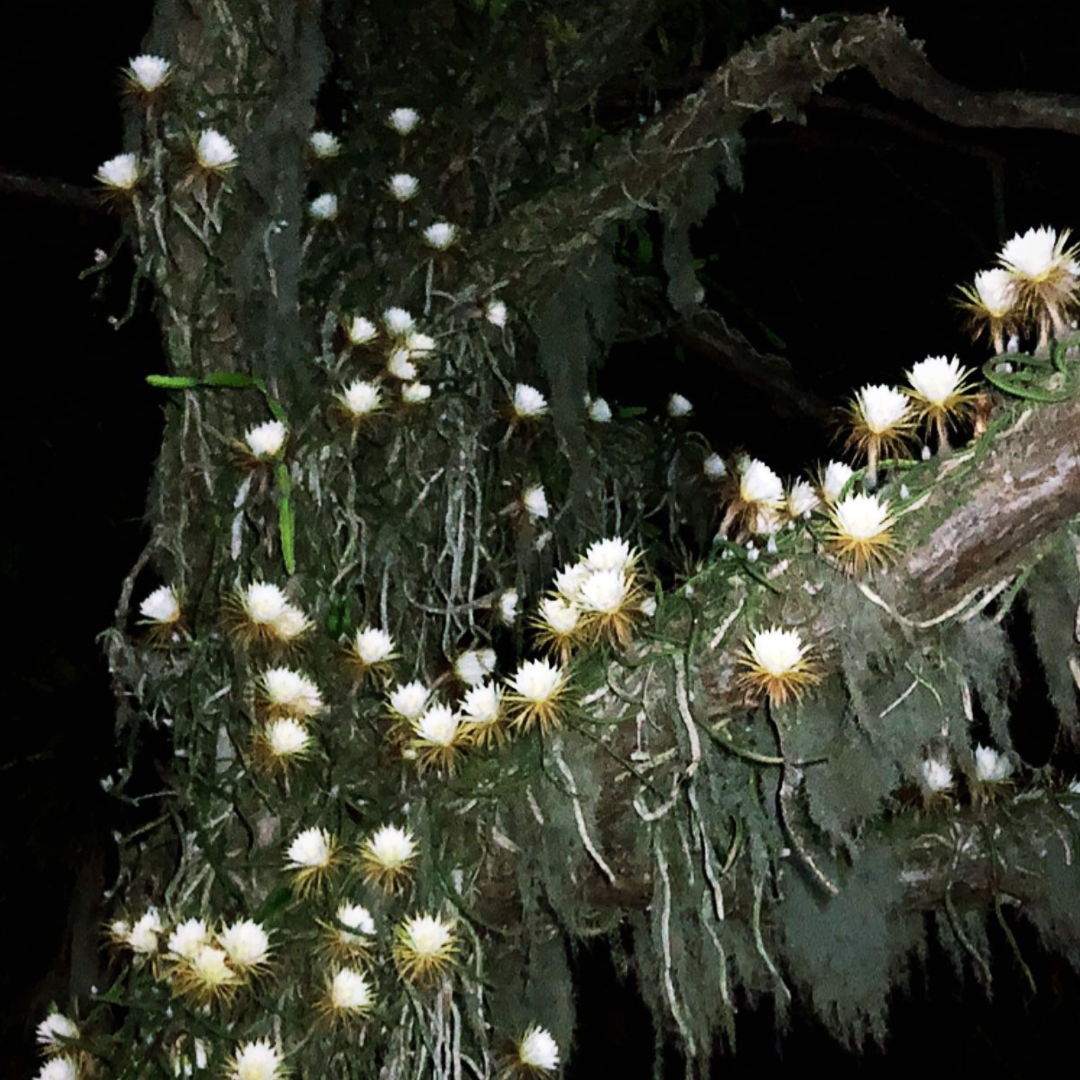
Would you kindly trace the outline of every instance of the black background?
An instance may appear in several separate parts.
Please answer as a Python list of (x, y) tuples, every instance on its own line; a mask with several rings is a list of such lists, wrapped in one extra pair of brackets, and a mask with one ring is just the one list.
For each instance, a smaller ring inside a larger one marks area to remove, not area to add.
[[(96, 899), (111, 870), (111, 832), (125, 823), (98, 783), (113, 763), (111, 699), (97, 636), (109, 623), (120, 582), (144, 542), (143, 503), (160, 432), (160, 400), (142, 380), (163, 365), (159, 337), (145, 299), (136, 318), (118, 333), (105, 320), (127, 304), (123, 276), (101, 296), (77, 274), (117, 237), (116, 220), (51, 181), (89, 188), (96, 166), (122, 149), (118, 71), (138, 49), (150, 17), (150, 0), (110, 0), (109, 4), (45, 1), (5, 11), (0, 132), (0, 228), (3, 400), (2, 564), (9, 672), (0, 703), (0, 915), (7, 944), (0, 959), (0, 1076), (34, 1075), (32, 1031), (52, 1000), (67, 1003), (72, 935), (85, 940), (86, 899)], [(705, 275), (711, 301), (721, 310), (737, 295), (732, 321), (764, 348), (763, 326), (785, 341), (790, 359), (819, 394), (835, 399), (866, 379), (891, 379), (923, 355), (967, 350), (952, 297), (1010, 233), (1036, 225), (1079, 225), (1077, 140), (1047, 133), (956, 130), (888, 98), (857, 73), (833, 84), (802, 127), (759, 120), (749, 126), (745, 195), (723, 198), (695, 238), (695, 251), (719, 253)], [(1075, 1070), (1072, 1030), (1080, 1003), (1075, 974), (1024, 939), (1041, 991), (1031, 1000), (1006, 951), (999, 953), (994, 1002), (959, 982), (934, 953), (895, 1007), (889, 1047), (854, 1058), (799, 1021), (782, 1048), (776, 1047), (768, 1014), (741, 1015), (738, 1054), (717, 1064), (717, 1075), (747, 1075), (817, 1065), (834, 1075), (984, 1070), (989, 1076), (1025, 1076), (1060, 1052)], [(982, 3), (912, 2), (892, 4), (940, 72), (972, 88), (1080, 91), (1080, 10), (1019, 5), (999, 10)], [(827, 435), (811, 426), (778, 425), (691, 355), (680, 366), (629, 350), (618, 372), (622, 403), (657, 404), (674, 388), (688, 395), (720, 448), (740, 442), (785, 470), (823, 454)], [(629, 1077), (648, 1076), (652, 1031), (632, 988), (620, 985), (599, 950), (578, 952), (580, 1025), (571, 1078), (617, 1070)], [(34, 178), (37, 195), (11, 177)], [(791, 4), (799, 16), (821, 9)]]

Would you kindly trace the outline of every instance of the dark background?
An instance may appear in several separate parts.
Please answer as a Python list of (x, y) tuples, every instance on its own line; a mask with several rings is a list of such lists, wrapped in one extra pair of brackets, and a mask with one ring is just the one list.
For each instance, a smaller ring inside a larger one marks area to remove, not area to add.
[[(143, 375), (163, 368), (160, 340), (147, 303), (119, 333), (105, 321), (128, 302), (123, 272), (101, 293), (77, 275), (117, 239), (117, 221), (86, 195), (98, 164), (122, 149), (118, 71), (138, 49), (150, 17), (150, 0), (112, 0), (108, 5), (44, 0), (5, 16), (0, 112), (0, 211), (5, 380), (2, 571), (9, 632), (0, 765), (0, 909), (9, 941), (0, 965), (0, 1076), (33, 1076), (33, 1026), (89, 971), (86, 950), (101, 917), (97, 902), (112, 873), (112, 831), (130, 826), (132, 816), (103, 793), (98, 781), (114, 766), (111, 696), (97, 635), (109, 624), (120, 582), (145, 542), (144, 499), (160, 433), (160, 399), (144, 386)], [(1077, 225), (1077, 140), (1049, 133), (955, 130), (888, 98), (857, 72), (834, 83), (801, 126), (757, 120), (747, 128), (746, 193), (723, 196), (695, 239), (710, 302), (763, 349), (778, 338), (814, 392), (833, 400), (867, 379), (890, 380), (923, 355), (967, 351), (954, 302), (956, 285), (987, 265), (1001, 240), (1033, 225)], [(896, 1004), (889, 1046), (857, 1059), (798, 1023), (781, 1049), (776, 1047), (770, 1015), (741, 1015), (738, 1056), (718, 1064), (717, 1076), (819, 1065), (834, 1076), (977, 1068), (995, 1076), (1024, 1076), (1059, 1051), (1075, 1063), (1072, 1039), (1080, 996), (1075, 975), (1024, 939), (1040, 990), (1031, 1000), (1006, 950), (999, 951), (994, 1001), (959, 981), (933, 951)], [(1029, 4), (998, 10), (984, 3), (902, 2), (892, 4), (940, 72), (972, 88), (1080, 91), (1080, 11), (1046, 13)], [(779, 425), (697, 358), (642, 358), (630, 352), (618, 375), (622, 403), (659, 404), (673, 388), (691, 397), (720, 449), (740, 442), (785, 470), (825, 453), (828, 434), (811, 425)], [(654, 1037), (632, 987), (621, 986), (599, 950), (579, 952), (580, 1025), (571, 1078), (618, 1070), (630, 1077), (647, 1076)], [(801, 17), (828, 7), (790, 4)], [(760, 27), (775, 20), (762, 3)]]

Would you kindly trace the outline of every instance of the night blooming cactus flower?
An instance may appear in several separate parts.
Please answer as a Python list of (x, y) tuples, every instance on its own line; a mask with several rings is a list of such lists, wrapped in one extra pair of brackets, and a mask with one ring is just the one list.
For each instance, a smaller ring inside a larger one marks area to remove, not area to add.
[(176, 925), (167, 941), (166, 949), (170, 957), (187, 960), (191, 960), (196, 956), (203, 946), (210, 943), (210, 931), (205, 921), (197, 918), (190, 918)]
[(337, 848), (336, 838), (326, 830), (318, 827), (311, 827), (299, 833), (290, 844), (287, 850), (286, 868), (294, 873), (294, 889), (298, 896), (305, 896), (321, 890), (336, 860)]
[(384, 663), (392, 657), (394, 646), (393, 639), (385, 630), (368, 626), (357, 631), (353, 641), (353, 654), (356, 662), (366, 667), (372, 666)]
[(522, 494), (522, 504), (528, 517), (534, 521), (545, 519), (549, 516), (549, 508), (544, 487), (539, 484), (534, 484), (527, 487)]
[(281, 452), (284, 446), (287, 435), (287, 428), (283, 423), (277, 420), (271, 420), (252, 427), (245, 432), (244, 441), (251, 456), (258, 461), (270, 460), (276, 458)]
[(292, 717), (302, 720), (316, 716), (324, 709), (320, 690), (309, 678), (289, 668), (277, 667), (265, 671), (260, 680), (260, 691), (267, 710), (273, 717)]
[(415, 321), (412, 315), (405, 309), (395, 306), (386, 309), (382, 316), (384, 325), (389, 333), (394, 337), (403, 338), (413, 331), (415, 326)]
[(979, 744), (976, 748), (974, 754), (977, 778), (980, 782), (989, 784), (1004, 782), (1012, 773), (1012, 764), (1007, 757), (990, 747)]
[(358, 421), (370, 416), (380, 410), (382, 406), (381, 390), (377, 382), (362, 380), (355, 380), (344, 388), (338, 399), (346, 415), (350, 420)]
[(823, 500), (828, 503), (836, 503), (848, 482), (854, 474), (854, 470), (845, 463), (837, 461), (829, 461), (821, 476), (819, 486)]
[(142, 54), (131, 59), (124, 73), (128, 81), (128, 89), (148, 95), (155, 93), (163, 87), (171, 76), (172, 68), (170, 61), (160, 56), (149, 54)]
[(457, 947), (457, 942), (452, 925), (436, 915), (422, 914), (404, 920), (396, 929), (393, 956), (399, 974), (402, 979), (420, 986), (432, 986), (452, 960)]
[(270, 946), (268, 933), (262, 925), (249, 918), (232, 923), (218, 933), (218, 942), (224, 950), (232, 967), (242, 974), (258, 972), (265, 969), (269, 953)]
[(281, 1080), (284, 1076), (284, 1056), (280, 1050), (274, 1048), (269, 1041), (264, 1039), (245, 1043), (240, 1046), (228, 1063), (227, 1074), (229, 1080)]
[(455, 673), (462, 682), (470, 686), (474, 686), (482, 682), (494, 671), (496, 656), (493, 649), (487, 648), (478, 650), (472, 649), (461, 654), (455, 662), (454, 667)]
[(171, 585), (162, 585), (149, 594), (140, 604), (139, 611), (143, 618), (151, 623), (167, 626), (177, 623), (180, 618), (181, 610), (178, 596), (176, 590)]
[(686, 397), (678, 393), (672, 393), (668, 400), (667, 411), (670, 418), (682, 418), (688, 416), (693, 410), (693, 405)]
[(425, 228), (422, 235), (425, 243), (432, 248), (439, 251), (444, 251), (450, 248), (455, 242), (457, 238), (457, 226), (447, 222), (436, 222)]
[(195, 154), (198, 165), (206, 172), (220, 174), (228, 171), (236, 165), (238, 157), (237, 152), (231, 141), (215, 129), (211, 128), (201, 132), (195, 141)]
[(500, 689), (493, 683), (486, 681), (472, 687), (465, 695), (461, 704), (461, 712), (463, 736), (473, 743), (481, 747), (503, 740), (502, 714), (501, 709), (502, 695)]
[(962, 420), (973, 411), (975, 398), (969, 382), (971, 372), (962, 366), (958, 357), (937, 356), (927, 358), (917, 363), (908, 371), (909, 391), (917, 420), (933, 427), (937, 434), (939, 450), (946, 451), (948, 447), (947, 431), (949, 424)]
[(539, 603), (537, 615), (532, 624), (537, 630), (536, 644), (540, 647), (556, 654), (563, 664), (567, 663), (573, 650), (583, 643), (589, 632), (583, 618), (583, 611), (579, 604), (560, 595), (542, 598)]
[(871, 494), (850, 494), (833, 507), (829, 531), (831, 549), (838, 557), (841, 567), (856, 575), (874, 564), (884, 565), (893, 544), (891, 529), (893, 522), (888, 503)]
[(314, 156), (321, 159), (333, 158), (339, 155), (341, 148), (339, 138), (327, 131), (319, 130), (312, 133), (309, 138), (309, 145)]
[(558, 1068), (560, 1059), (558, 1045), (548, 1030), (533, 1024), (526, 1031), (516, 1046), (517, 1056), (516, 1066), (525, 1073), (544, 1074), (553, 1072)]
[(547, 414), (548, 410), (548, 404), (544, 395), (534, 387), (528, 384), (518, 383), (514, 387), (513, 400), (513, 411), (517, 418), (527, 420), (537, 419)]
[(589, 419), (595, 423), (604, 424), (611, 422), (613, 415), (610, 405), (604, 398), (588, 399), (587, 396), (586, 405)]
[(463, 744), (463, 733), (459, 715), (448, 705), (436, 705), (429, 708), (412, 722), (413, 736), (411, 746), (420, 774), (430, 767), (435, 767), (448, 774), (453, 773), (457, 756)]
[(133, 153), (123, 153), (105, 161), (98, 169), (94, 177), (108, 190), (115, 193), (131, 192), (141, 179), (141, 167), (138, 157)]
[(901, 390), (885, 385), (866, 385), (856, 392), (848, 407), (848, 417), (851, 429), (846, 445), (859, 453), (864, 454), (867, 460), (867, 485), (872, 488), (876, 485), (878, 463), (882, 455), (897, 456), (906, 454), (908, 440), (912, 434), (914, 421), (908, 396)]
[(163, 926), (157, 908), (150, 907), (132, 926), (126, 935), (126, 943), (135, 953), (145, 955), (156, 953), (159, 947), (159, 936), (163, 931)]
[(792, 484), (787, 493), (786, 500), (786, 509), (789, 517), (793, 520), (803, 517), (808, 517), (815, 508), (821, 503), (813, 484), (805, 480), (801, 480)]
[(738, 660), (742, 671), (739, 677), (739, 683), (753, 692), (767, 697), (772, 706), (781, 706), (791, 697), (800, 698), (808, 687), (820, 681), (821, 677), (811, 656), (809, 646), (803, 644), (799, 631), (774, 627), (756, 632), (745, 640)]
[(401, 203), (408, 202), (418, 194), (420, 185), (419, 180), (414, 176), (404, 173), (399, 173), (391, 176), (387, 183), (387, 190), (392, 199)]
[(408, 720), (414, 720), (425, 710), (430, 693), (429, 689), (422, 683), (417, 680), (406, 684), (394, 687), (387, 696), (388, 705), (392, 715)]
[(507, 306), (502, 300), (492, 300), (486, 306), (484, 310), (484, 316), (488, 322), (497, 327), (501, 328), (505, 326), (507, 319)]
[(329, 926), (330, 933), (329, 944), (331, 951), (350, 956), (366, 956), (370, 948), (376, 929), (374, 920), (368, 909), (359, 904), (344, 901), (338, 907), (335, 913), (337, 927)]
[(417, 845), (410, 831), (392, 825), (385, 825), (376, 830), (364, 843), (361, 849), (360, 860), (366, 881), (377, 884), (387, 893), (392, 893), (400, 887), (410, 872), (417, 854)]
[(432, 394), (432, 388), (430, 385), (417, 381), (408, 383), (402, 386), (401, 393), (401, 397), (403, 402), (408, 405), (419, 405), (428, 401)]
[(406, 136), (412, 133), (420, 122), (420, 115), (415, 109), (407, 107), (399, 107), (392, 110), (389, 114), (387, 120), (390, 127), (401, 136)]
[(945, 792), (952, 786), (953, 780), (952, 770), (948, 763), (935, 758), (931, 757), (922, 762), (920, 769), (924, 785), (931, 794), (937, 794)]
[(741, 470), (739, 480), (739, 497), (746, 504), (761, 507), (779, 508), (783, 504), (784, 498), (783, 482), (777, 474), (763, 462), (757, 459), (749, 459)]
[(499, 597), (498, 604), (499, 617), (503, 624), (509, 626), (514, 624), (518, 615), (518, 606), (520, 599), (518, 590), (514, 588), (503, 590)]
[(354, 346), (364, 345), (375, 339), (378, 334), (378, 330), (374, 323), (368, 319), (361, 316), (355, 316), (345, 324), (346, 335), (350, 344)]
[(79, 1029), (75, 1022), (59, 1012), (54, 1011), (38, 1024), (36, 1031), (36, 1039), (46, 1054), (54, 1054), (63, 1049), (65, 1042), (79, 1038)]
[(275, 770), (286, 771), (290, 765), (306, 756), (310, 752), (312, 744), (310, 734), (303, 724), (291, 716), (268, 721), (263, 728), (261, 746), (263, 763)]
[(367, 978), (358, 969), (344, 968), (335, 973), (330, 980), (323, 1000), (320, 1004), (320, 1011), (333, 1022), (345, 1023), (362, 1016), (370, 1009), (374, 1002), (374, 996)]
[(318, 196), (310, 202), (308, 210), (310, 216), (317, 221), (331, 221), (336, 219), (338, 215), (338, 197), (332, 193), (325, 193)]
[(536, 724), (544, 731), (559, 726), (561, 721), (560, 711), (563, 705), (568, 683), (567, 675), (561, 667), (546, 660), (523, 660), (516, 672), (506, 681), (510, 691), (505, 697), (509, 710), (509, 721), (515, 729), (526, 731)]
[(1069, 231), (1065, 230), (1059, 235), (1053, 228), (1032, 228), (1023, 234), (1017, 234), (1006, 243), (999, 255), (999, 263), (1010, 274), (1016, 289), (1017, 303), (1021, 313), (1038, 327), (1040, 349), (1047, 347), (1051, 325), (1058, 335), (1068, 331), (1067, 320), (1076, 314), (1080, 303), (1078, 284), (1080, 250), (1075, 246), (1068, 247)]
[(414, 381), (418, 373), (416, 367), (411, 360), (411, 352), (407, 347), (401, 347), (393, 350), (389, 356), (386, 369), (388, 374), (404, 382)]
[(712, 452), (704, 460), (702, 466), (703, 472), (706, 477), (711, 480), (722, 480), (727, 474), (727, 467), (722, 457), (718, 453)]
[(1017, 290), (1013, 277), (1007, 269), (994, 268), (976, 274), (973, 285), (961, 288), (970, 317), (970, 327), (975, 340), (986, 330), (997, 354), (1005, 353), (1006, 337), (1018, 329), (1022, 321), (1017, 302)]
[(80, 1080), (80, 1071), (76, 1060), (70, 1056), (59, 1056), (51, 1058), (43, 1065), (35, 1076), (35, 1080)]

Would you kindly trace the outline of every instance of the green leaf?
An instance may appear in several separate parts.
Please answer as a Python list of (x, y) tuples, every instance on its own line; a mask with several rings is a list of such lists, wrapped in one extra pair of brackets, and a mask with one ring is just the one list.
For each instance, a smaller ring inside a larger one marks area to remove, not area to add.
[(199, 381), (191, 377), (159, 375), (147, 375), (146, 380), (149, 385), (159, 388), (172, 389), (191, 389), (199, 386)]
[(281, 886), (268, 895), (254, 916), (254, 920), (261, 923), (269, 919), (287, 905), (291, 898), (292, 892), (289, 886)]
[(206, 386), (214, 386), (238, 388), (251, 388), (255, 383), (252, 377), (241, 373), (229, 372), (214, 372), (207, 375), (202, 381)]
[(647, 408), (639, 406), (627, 406), (625, 407), (620, 407), (618, 411), (618, 415), (620, 419), (632, 419), (647, 412)]

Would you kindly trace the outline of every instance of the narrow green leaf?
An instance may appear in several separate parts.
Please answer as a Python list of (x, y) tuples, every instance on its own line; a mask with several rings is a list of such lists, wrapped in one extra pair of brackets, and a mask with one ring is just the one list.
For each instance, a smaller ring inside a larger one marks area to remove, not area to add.
[(229, 372), (211, 372), (202, 381), (205, 385), (212, 386), (239, 388), (248, 388), (254, 386), (254, 380), (249, 376), (241, 373)]
[(147, 375), (146, 380), (149, 385), (159, 388), (172, 389), (192, 389), (199, 385), (198, 380), (191, 377), (159, 375)]

